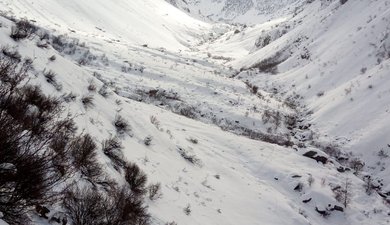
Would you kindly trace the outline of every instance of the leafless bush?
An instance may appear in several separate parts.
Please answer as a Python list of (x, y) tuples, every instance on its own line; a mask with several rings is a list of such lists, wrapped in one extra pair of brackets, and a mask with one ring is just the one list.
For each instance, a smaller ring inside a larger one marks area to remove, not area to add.
[(66, 45), (65, 36), (61, 35), (59, 36), (53, 36), (52, 39), (52, 44), (53, 48), (60, 52), (61, 52), (65, 49)]
[(310, 187), (311, 187), (315, 180), (313, 176), (310, 174), (309, 173), (309, 178), (308, 176), (307, 181)]
[(83, 96), (81, 99), (81, 101), (86, 109), (89, 108), (95, 107), (94, 106), (94, 97), (89, 95), (85, 95), (87, 96)]
[(7, 46), (3, 46), (2, 48), (1, 46), (1, 53), (9, 59), (7, 60), (11, 60), (16, 62), (15, 63), (21, 62), (21, 58), (22, 58), (20, 54), (15, 48), (11, 48)]
[(131, 191), (135, 194), (140, 196), (145, 194), (146, 192), (146, 187), (147, 177), (146, 175), (136, 164), (132, 163), (127, 163), (124, 169), (125, 169), (125, 179), (129, 185)]
[(77, 96), (72, 92), (70, 92), (70, 93), (62, 95), (63, 100), (68, 103), (70, 102), (74, 102), (76, 100)]
[(162, 195), (161, 190), (161, 183), (153, 183), (155, 184), (151, 184), (147, 187), (148, 195), (149, 199), (153, 201), (158, 199), (161, 198)]
[(31, 67), (31, 61), (26, 60), (18, 62), (8, 56), (0, 55), (0, 178), (0, 210), (4, 215), (3, 219), (12, 225), (17, 224), (27, 224), (26, 213), (36, 205), (51, 204), (59, 195), (53, 188), (64, 180), (64, 172), (67, 168), (66, 163), (59, 164), (62, 155), (65, 151), (57, 141), (57, 135), (62, 133), (64, 139), (69, 137), (74, 133), (75, 128), (70, 118), (60, 119), (62, 111), (60, 103), (57, 99), (44, 95), (39, 87), (26, 84), (25, 80)]
[(158, 129), (160, 129), (160, 122), (157, 118), (156, 116), (151, 116), (150, 118), (150, 122)]
[(56, 60), (56, 56), (54, 55), (53, 55), (48, 59), (52, 62)]
[(87, 91), (94, 92), (96, 91), (96, 86), (93, 80), (94, 79), (91, 79), (87, 82), (89, 83), (87, 89), (89, 90)]
[(131, 128), (128, 121), (120, 115), (116, 115), (114, 122), (114, 125), (116, 129), (119, 134), (123, 134), (128, 132), (131, 131)]
[(353, 169), (355, 174), (357, 174), (361, 172), (365, 165), (365, 163), (361, 160), (357, 158), (353, 158), (349, 163), (350, 168)]
[(58, 82), (56, 78), (57, 74), (54, 71), (50, 70), (48, 71), (44, 70), (43, 73), (44, 77), (45, 77), (47, 82), (55, 87), (57, 91), (61, 91), (62, 89), (62, 85)]
[(102, 142), (102, 149), (105, 155), (109, 157), (112, 161), (117, 170), (119, 170), (119, 167), (123, 167), (126, 164), (123, 158), (122, 151), (123, 147), (121, 142), (120, 141), (117, 137), (110, 137), (110, 138)]
[(23, 19), (19, 21), (11, 28), (11, 33), (10, 37), (16, 41), (18, 41), (22, 39), (28, 38), (37, 31), (37, 27), (31, 23), (26, 19)]
[(174, 221), (170, 222), (165, 223), (165, 225), (176, 225), (178, 224)]
[(324, 94), (324, 91), (321, 91), (317, 93), (317, 96), (320, 97), (324, 96), (325, 92)]
[(107, 193), (98, 190), (94, 190), (87, 188), (72, 187), (66, 191), (63, 205), (72, 221), (72, 225), (129, 225), (127, 224), (136, 225), (149, 225), (149, 216), (141, 198), (140, 198), (132, 193), (125, 187), (119, 187)]
[(79, 170), (82, 175), (88, 178), (93, 179), (97, 178), (102, 174), (102, 170), (100, 165), (97, 161), (97, 154), (96, 150), (97, 148), (96, 144), (90, 135), (86, 134), (77, 138), (72, 142), (71, 147), (71, 152), (73, 159), (73, 164), (76, 169)]
[(181, 104), (177, 104), (173, 110), (174, 110), (174, 112), (184, 116), (188, 118), (195, 119), (199, 113), (195, 107), (183, 103)]
[(247, 81), (245, 82), (244, 82), (249, 89), (252, 94), (257, 94), (258, 90), (258, 86), (252, 84)]
[(201, 160), (195, 155), (191, 155), (189, 152), (184, 149), (180, 147), (177, 147), (177, 149), (179, 153), (183, 158), (184, 159), (192, 164), (201, 166), (202, 164)]
[(108, 89), (108, 85), (104, 84), (99, 90), (98, 92), (102, 97), (107, 98), (110, 94), (109, 90)]
[(265, 59), (250, 67), (250, 68), (254, 69), (258, 69), (261, 72), (275, 74), (278, 72), (278, 65), (285, 61), (287, 58), (282, 56), (283, 51), (279, 51), (281, 52), (278, 52), (273, 56), (269, 58)]
[(352, 185), (349, 179), (347, 179), (346, 178), (345, 183), (343, 186), (339, 186), (335, 188), (332, 189), (335, 195), (336, 200), (344, 205), (345, 209), (347, 207), (351, 200), (352, 195), (351, 190), (351, 185)]
[(364, 187), (367, 194), (370, 195), (374, 192), (375, 188), (375, 186), (374, 186), (372, 177), (370, 175), (366, 175), (368, 176), (363, 177), (364, 184), (363, 187)]
[(145, 136), (144, 143), (146, 146), (150, 146), (153, 139), (153, 137), (151, 136), (147, 136), (146, 138)]
[(191, 214), (192, 210), (191, 211), (191, 206), (189, 203), (183, 210), (186, 215), (189, 216)]
[(192, 137), (187, 140), (194, 144), (198, 144), (198, 139), (194, 138), (192, 138)]

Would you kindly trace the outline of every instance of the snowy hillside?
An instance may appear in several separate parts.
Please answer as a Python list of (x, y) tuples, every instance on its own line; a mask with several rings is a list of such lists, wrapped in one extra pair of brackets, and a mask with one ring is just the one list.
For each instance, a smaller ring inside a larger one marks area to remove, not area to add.
[(380, 156), (382, 152), (389, 152), (390, 97), (389, 92), (390, 82), (389, 78), (390, 12), (387, 1), (366, 1), (357, 3), (349, 2), (342, 5), (337, 1), (324, 3), (325, 1), (317, 1), (307, 5), (301, 13), (294, 17), (248, 28), (237, 34), (229, 33), (205, 48), (212, 54), (225, 56), (233, 59), (225, 64), (245, 70), (237, 76), (259, 87), (259, 89), (274, 90), (276, 95), (287, 97), (297, 95), (303, 98), (309, 108), (313, 113), (310, 120), (315, 124), (320, 133), (336, 139), (336, 143), (345, 150), (365, 159), (367, 168), (372, 172), (387, 180), (388, 185), (390, 179), (386, 164), (388, 161)]
[[(89, 163), (101, 168), (101, 172), (93, 176), (86, 172), (83, 164), (74, 166), (77, 170), (52, 189), (64, 191), (56, 201), (42, 204), (50, 212), (43, 213), (41, 208), (29, 205), (21, 210), (37, 225), (60, 224), (66, 219), (68, 224), (92, 224), (93, 215), (86, 223), (78, 222), (71, 209), (86, 196), (77, 196), (71, 205), (69, 194), (77, 191), (64, 187), (83, 187), (113, 198), (111, 192), (118, 186), (128, 188), (134, 196), (136, 192), (128, 173), (130, 162), (136, 163), (147, 176), (146, 186), (135, 199), (146, 206), (151, 219), (131, 222), (135, 224), (172, 225), (206, 225), (307, 224), (389, 224), (390, 178), (388, 167), (390, 150), (390, 34), (390, 4), (388, 0), (364, 1), (297, 1), (242, 1), (248, 4), (239, 4), (235, 1), (179, 1), (169, 4), (164, 0), (120, 0), (108, 2), (104, 0), (51, 0), (0, 0), (0, 59), (1, 108), (7, 102), (3, 91), (12, 80), (6, 71), (19, 71), (27, 62), (31, 63), (26, 80), (30, 84), (39, 85), (44, 93), (60, 99), (63, 118), (72, 118), (78, 128), (77, 135), (89, 134), (96, 145)], [(4, 183), (2, 176), (12, 180), (15, 174), (22, 173), (8, 158), (0, 156), (0, 224), (17, 224), (10, 213), (14, 210), (7, 205), (6, 191), (15, 191), (13, 182)], [(208, 23), (203, 15), (214, 21), (219, 19), (250, 23), (274, 19), (268, 22), (249, 26)], [(0, 153), (5, 155), (9, 146), (0, 141)], [(5, 111), (11, 115), (16, 112), (11, 108), (1, 109), (0, 120)], [(124, 224), (104, 218), (102, 224)], [(38, 107), (31, 107), (25, 113), (35, 115)], [(24, 25), (31, 34), (24, 37), (22, 29)], [(118, 144), (109, 149), (106, 139)], [(84, 149), (84, 145), (72, 145), (70, 149)], [(77, 158), (72, 150), (69, 158)], [(191, 12), (180, 11), (187, 6)], [(81, 206), (81, 211), (92, 207)]]
[(281, 0), (277, 1), (271, 0), (165, 0), (168, 2), (191, 15), (202, 20), (214, 22), (220, 21), (221, 22), (252, 24), (257, 24), (275, 18), (281, 17), (292, 13), (297, 10), (300, 6), (306, 2), (302, 0)]

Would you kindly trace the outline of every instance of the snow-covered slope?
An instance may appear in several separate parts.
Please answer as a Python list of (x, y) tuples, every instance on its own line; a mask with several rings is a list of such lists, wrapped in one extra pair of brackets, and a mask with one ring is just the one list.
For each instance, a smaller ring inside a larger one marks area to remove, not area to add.
[(122, 0), (118, 0), (114, 3), (110, 1), (99, 0), (67, 1), (51, 1), (49, 5), (46, 0), (17, 0), (13, 1), (0, 1), (1, 10), (11, 12), (21, 17), (26, 17), (35, 21), (42, 26), (49, 29), (54, 29), (61, 33), (71, 31), (91, 39), (96, 39), (107, 42), (120, 42), (138, 44), (148, 44), (155, 47), (162, 47), (170, 49), (183, 49), (193, 44), (197, 37), (202, 34), (202, 30), (207, 30), (209, 25), (191, 18), (162, 0), (152, 1), (134, 0), (130, 1)]
[[(0, 6), (17, 17), (26, 17), (53, 34), (66, 34), (54, 42), (52, 36), (46, 49), (38, 36), (16, 42), (9, 36), (13, 22), (0, 16), (0, 44), (18, 50), (23, 57), (32, 57), (34, 68), (30, 82), (40, 84), (45, 92), (59, 97), (73, 92), (77, 99), (65, 105), (75, 117), (80, 130), (91, 134), (97, 143), (116, 133), (113, 122), (117, 114), (123, 116), (131, 126), (131, 131), (121, 137), (124, 147), (123, 154), (127, 160), (136, 162), (148, 174), (149, 182), (161, 182), (163, 196), (156, 201), (146, 200), (152, 216), (152, 224), (161, 225), (175, 220), (178, 224), (230, 224), (235, 225), (278, 224), (388, 224), (389, 209), (378, 194), (367, 195), (362, 177), (354, 175), (352, 171), (338, 172), (345, 167), (325, 153), (321, 141), (326, 144), (333, 142), (338, 130), (329, 122), (332, 118), (344, 128), (339, 132), (354, 144), (342, 145), (342, 150), (348, 151), (350, 146), (361, 146), (354, 153), (363, 153), (364, 144), (373, 141), (384, 144), (388, 137), (383, 127), (389, 124), (384, 114), (382, 119), (360, 109), (359, 98), (378, 113), (388, 105), (387, 88), (388, 57), (379, 62), (367, 61), (365, 75), (360, 75), (360, 68), (344, 70), (347, 66), (362, 65), (368, 57), (349, 45), (342, 51), (336, 51), (344, 46), (342, 41), (352, 39), (355, 29), (365, 31), (357, 34), (364, 53), (369, 47), (363, 47), (369, 42), (362, 37), (375, 38), (378, 49), (381, 38), (377, 35), (386, 29), (382, 23), (388, 16), (387, 1), (361, 1), (341, 6), (337, 2), (322, 4), (319, 0), (307, 5), (304, 11), (292, 18), (286, 17), (264, 24), (246, 28), (227, 25), (210, 25), (192, 18), (162, 0), (119, 0), (114, 3), (101, 0), (89, 1), (28, 1), (0, 0)], [(273, 74), (247, 69), (273, 55), (279, 50), (283, 50), (279, 56), (288, 56)], [(360, 81), (362, 92), (356, 90), (351, 109), (340, 108), (346, 102), (343, 93), (345, 83), (356, 79)], [(343, 212), (331, 210), (335, 205), (342, 206), (334, 196), (338, 189), (342, 189), (347, 180), (350, 184), (350, 202)], [(356, 128), (364, 129), (364, 124), (355, 120), (341, 120), (351, 114), (365, 116), (372, 126), (372, 135), (366, 129), (359, 134), (369, 137), (360, 139), (346, 134)], [(109, 158), (99, 151), (99, 159), (107, 173), (121, 182), (123, 174), (115, 170)], [(61, 90), (47, 83), (42, 73), (44, 69), (54, 71)], [(301, 155), (314, 151), (327, 160), (325, 164)], [(108, 97), (87, 89), (91, 83), (98, 88), (108, 87)], [(93, 96), (94, 107), (85, 108), (81, 102), (82, 96)], [(359, 79), (377, 79), (371, 88), (366, 88)], [(305, 97), (285, 101), (294, 91)], [(363, 27), (367, 16), (372, 14), (374, 23)], [(369, 9), (365, 16), (354, 16), (362, 8)], [(383, 177), (389, 174), (383, 164), (384, 169), (378, 176)], [(145, 137), (151, 137), (151, 145), (145, 145)], [(331, 214), (325, 218), (318, 212), (327, 211)], [(35, 224), (48, 224), (46, 220), (40, 219)], [(358, 29), (350, 25), (353, 21), (362, 27)], [(343, 112), (334, 117), (333, 109)], [(299, 36), (302, 42), (291, 45)], [(345, 77), (332, 77), (343, 72)], [(324, 96), (316, 97), (320, 91), (324, 92)], [(235, 69), (244, 69), (239, 75)], [(317, 142), (312, 144), (309, 136)], [(56, 60), (48, 60), (54, 55)], [(376, 162), (367, 157), (370, 163)]]
[(203, 20), (217, 22), (215, 21), (235, 23), (254, 24), (264, 22), (273, 18), (277, 18), (292, 13), (306, 1), (300, 0), (281, 0), (277, 1), (271, 0), (165, 0), (168, 2), (195, 17)]
[[(238, 75), (241, 79), (249, 81), (261, 89), (275, 90), (281, 96), (300, 95), (313, 113), (310, 118), (319, 132), (331, 138), (338, 139), (335, 143), (340, 145), (342, 149), (364, 159), (368, 171), (386, 180), (388, 185), (390, 180), (389, 172), (386, 165), (390, 162), (381, 156), (383, 152), (387, 155), (390, 150), (390, 92), (390, 60), (390, 10), (388, 1), (349, 1), (342, 5), (339, 1), (314, 1), (303, 8), (301, 13), (294, 17), (275, 20), (268, 23), (248, 28), (236, 34), (232, 32), (223, 36), (212, 44), (204, 47), (213, 55), (218, 55), (233, 58), (227, 65), (246, 70)], [(270, 68), (275, 70), (270, 74)], [(384, 189), (389, 190), (389, 185)]]

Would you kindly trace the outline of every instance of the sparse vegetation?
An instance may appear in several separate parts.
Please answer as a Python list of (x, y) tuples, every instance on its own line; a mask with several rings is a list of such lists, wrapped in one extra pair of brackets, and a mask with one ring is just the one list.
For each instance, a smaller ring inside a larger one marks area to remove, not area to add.
[(131, 131), (131, 128), (127, 120), (120, 115), (116, 115), (114, 122), (114, 125), (116, 129), (119, 134), (123, 134), (128, 132)]
[(106, 98), (110, 95), (109, 94), (108, 86), (104, 84), (99, 90), (98, 92), (102, 97)]
[(191, 214), (192, 210), (191, 211), (191, 206), (189, 203), (183, 210), (186, 215), (189, 216)]
[(201, 166), (202, 164), (201, 160), (195, 155), (191, 155), (189, 152), (184, 149), (180, 147), (177, 147), (177, 149), (179, 153), (183, 158), (184, 159), (192, 164)]
[(31, 22), (26, 19), (22, 19), (22, 20), (16, 22), (14, 26), (11, 28), (11, 32), (10, 37), (16, 41), (17, 41), (31, 37), (37, 30), (37, 27), (31, 23)]
[(90, 135), (86, 134), (82, 136), (75, 139), (71, 144), (71, 153), (73, 160), (73, 164), (77, 170), (79, 170), (82, 175), (88, 178), (93, 179), (97, 178), (102, 174), (102, 170), (100, 165), (97, 161), (97, 151), (96, 153), (97, 148), (96, 144)]
[(146, 146), (150, 146), (152, 142), (153, 138), (152, 136), (147, 136), (146, 138), (145, 136), (144, 143)]
[(338, 186), (332, 189), (335, 195), (336, 200), (344, 205), (345, 209), (348, 206), (351, 200), (352, 195), (351, 190), (351, 185), (352, 185), (349, 179), (347, 178), (343, 186)]
[(102, 142), (102, 150), (105, 155), (109, 157), (114, 164), (114, 165), (117, 171), (120, 167), (124, 167), (125, 163), (124, 159), (123, 158), (122, 151), (123, 147), (121, 142), (120, 141), (117, 137), (110, 137)]
[(63, 205), (74, 225), (89, 225), (93, 224), (104, 225), (123, 225), (127, 224), (142, 225), (149, 225), (149, 216), (141, 198), (130, 191), (127, 187), (123, 186), (124, 187), (117, 187), (109, 192), (105, 192), (85, 187), (86, 188), (72, 187), (65, 192), (65, 197), (63, 201)]
[(82, 97), (81, 100), (82, 103), (86, 109), (94, 107), (94, 97), (90, 95), (86, 95)]
[(66, 142), (58, 143), (60, 133), (63, 140), (72, 138), (76, 129), (70, 117), (61, 118), (62, 111), (60, 101), (55, 98), (44, 95), (39, 87), (31, 85), (25, 82), (32, 65), (30, 60), (22, 60), (18, 61), (2, 53), (0, 57), (0, 171), (0, 210), (3, 215), (3, 219), (12, 225), (17, 224), (28, 224), (27, 212), (31, 211), (37, 205), (51, 204), (60, 194), (53, 188), (66, 179), (65, 173), (69, 170), (65, 155), (67, 154)]
[(54, 86), (57, 91), (61, 91), (62, 89), (62, 84), (59, 83), (56, 78), (57, 74), (54, 71), (50, 70), (48, 71), (44, 70), (43, 73), (44, 77), (45, 77), (47, 82), (52, 85)]
[(125, 172), (125, 179), (129, 185), (130, 190), (136, 195), (141, 196), (145, 194), (147, 190), (146, 189), (147, 177), (146, 175), (136, 164), (132, 163), (127, 163), (124, 168)]
[(161, 183), (153, 183), (155, 184), (151, 184), (147, 187), (148, 195), (149, 199), (153, 201), (154, 201), (162, 197), (161, 188)]

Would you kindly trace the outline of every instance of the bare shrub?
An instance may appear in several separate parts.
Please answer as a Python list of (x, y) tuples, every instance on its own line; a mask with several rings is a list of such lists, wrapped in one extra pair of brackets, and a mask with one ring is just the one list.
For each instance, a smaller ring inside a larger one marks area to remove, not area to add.
[(104, 84), (99, 90), (98, 92), (101, 96), (105, 98), (109, 96), (109, 94), (110, 94), (108, 89), (108, 85)]
[(321, 91), (317, 93), (317, 96), (320, 97), (324, 96), (325, 92), (324, 94), (324, 91)]
[(145, 194), (146, 192), (146, 187), (147, 177), (146, 175), (136, 164), (132, 163), (127, 163), (124, 169), (125, 171), (125, 179), (129, 185), (131, 191), (135, 194), (140, 196)]
[(85, 95), (87, 96), (83, 96), (81, 99), (82, 104), (83, 104), (86, 109), (89, 108), (95, 107), (94, 106), (94, 97), (89, 95)]
[(31, 23), (26, 19), (23, 19), (19, 21), (11, 28), (11, 32), (10, 37), (16, 41), (20, 41), (19, 40), (31, 37), (37, 30), (37, 27)]
[(153, 138), (152, 136), (147, 136), (146, 138), (145, 136), (144, 143), (146, 146), (150, 146), (152, 142)]
[(273, 56), (269, 58), (263, 60), (250, 67), (250, 69), (257, 69), (261, 72), (275, 74), (278, 72), (278, 65), (285, 61), (287, 58), (282, 56), (283, 51), (279, 51)]
[(186, 215), (189, 216), (191, 214), (192, 210), (191, 211), (191, 206), (189, 203), (183, 210)]
[(59, 101), (55, 98), (44, 95), (39, 87), (26, 84), (25, 80), (31, 67), (31, 60), (17, 61), (4, 54), (0, 54), (0, 210), (3, 215), (3, 219), (12, 225), (17, 224), (27, 224), (27, 212), (32, 210), (37, 205), (52, 204), (60, 194), (52, 188), (64, 181), (64, 173), (66, 164), (59, 165), (61, 148), (54, 144), (57, 135), (63, 131), (68, 130), (63, 137), (71, 136), (75, 129), (70, 118), (61, 119), (62, 108)]
[(313, 176), (310, 174), (309, 173), (309, 178), (308, 176), (307, 181), (310, 187), (311, 187), (315, 180)]
[(354, 170), (354, 174), (357, 174), (361, 172), (365, 165), (365, 163), (361, 160), (357, 158), (353, 158), (349, 163), (349, 166)]
[(131, 128), (128, 121), (120, 115), (116, 115), (115, 119), (114, 120), (114, 125), (116, 129), (119, 134), (123, 134), (128, 132), (131, 131)]
[(74, 102), (76, 100), (77, 96), (72, 92), (71, 92), (67, 94), (63, 94), (62, 97), (64, 101), (68, 103), (70, 102)]
[(192, 143), (194, 144), (198, 144), (198, 139), (191, 137), (192, 138), (188, 138), (187, 140)]
[(76, 169), (80, 171), (80, 173), (88, 178), (94, 179), (102, 174), (102, 170), (101, 167), (97, 161), (97, 154), (96, 150), (97, 148), (96, 144), (90, 135), (86, 134), (77, 138), (72, 142), (71, 147), (71, 152), (73, 159), (73, 164)]
[(150, 118), (150, 122), (158, 129), (160, 129), (160, 122), (157, 118), (156, 116), (151, 116)]
[(119, 167), (123, 167), (126, 164), (123, 158), (122, 151), (123, 147), (121, 142), (120, 141), (117, 137), (110, 137), (110, 138), (102, 142), (102, 149), (104, 154), (110, 158), (116, 168), (116, 170), (119, 170)]
[(47, 82), (55, 87), (57, 91), (61, 91), (62, 89), (62, 85), (58, 82), (56, 78), (57, 74), (53, 71), (49, 70), (49, 71), (44, 70), (43, 73), (44, 77), (45, 77)]
[(170, 222), (165, 223), (165, 225), (176, 225), (178, 224), (174, 221)]
[(151, 184), (147, 187), (148, 195), (149, 199), (153, 201), (158, 199), (161, 198), (162, 195), (161, 190), (161, 183), (153, 183), (155, 184)]
[(335, 195), (335, 199), (339, 202), (343, 204), (345, 208), (347, 207), (351, 200), (352, 195), (351, 190), (351, 185), (352, 185), (349, 179), (346, 179), (344, 184), (343, 186), (339, 186), (335, 188), (332, 189)]
[(63, 205), (72, 221), (72, 225), (148, 225), (150, 216), (148, 214), (146, 208), (143, 203), (142, 199), (132, 193), (125, 187), (118, 187), (107, 193), (97, 190), (86, 188), (71, 187), (67, 190), (63, 201)]
[(373, 180), (371, 176), (369, 175), (365, 176), (363, 178), (364, 183), (363, 187), (364, 187), (367, 194), (370, 195), (374, 192), (375, 188), (375, 185), (373, 184)]
[(195, 107), (182, 103), (183, 104), (179, 104), (175, 105), (174, 109), (173, 110), (174, 112), (184, 116), (188, 118), (194, 119), (197, 118), (198, 113), (199, 113)]
[(247, 81), (245, 82), (244, 82), (252, 94), (257, 94), (258, 90), (258, 86), (252, 84)]
[(180, 147), (177, 147), (177, 149), (182, 158), (184, 159), (192, 164), (201, 166), (202, 164), (201, 160), (195, 155), (191, 155), (189, 152), (184, 149)]
[(53, 62), (54, 61), (56, 60), (56, 56), (55, 55), (51, 55), (53, 56), (49, 57), (49, 61)]
[(88, 91), (93, 92), (95, 92), (97, 88), (96, 87), (95, 82), (94, 84), (93, 80), (90, 80), (89, 83), (88, 88), (87, 86)]
[(3, 46), (2, 48), (1, 46), (1, 53), (9, 59), (7, 60), (11, 60), (16, 62), (15, 63), (21, 62), (22, 57), (21, 56), (19, 52), (14, 48), (11, 48), (7, 46)]

